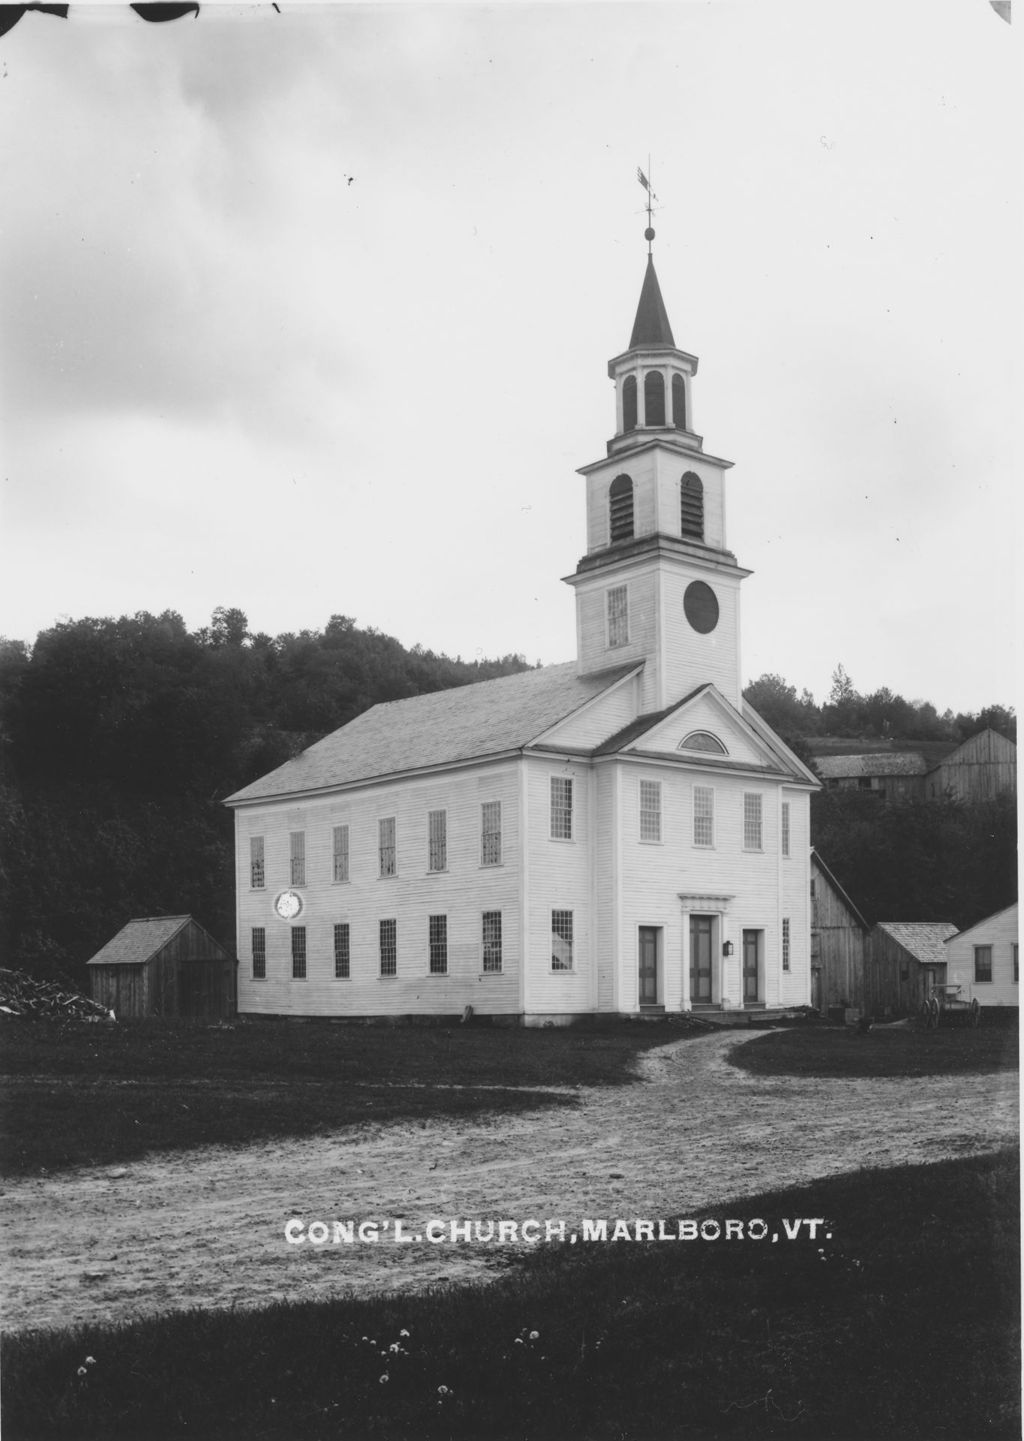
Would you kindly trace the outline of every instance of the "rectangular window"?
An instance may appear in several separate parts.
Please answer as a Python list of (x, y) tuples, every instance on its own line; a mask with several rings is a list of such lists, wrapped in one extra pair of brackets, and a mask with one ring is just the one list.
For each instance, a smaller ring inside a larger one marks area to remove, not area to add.
[(380, 973), (381, 977), (393, 977), (397, 975), (397, 920), (393, 918), (379, 921), (379, 939)]
[(334, 973), (336, 979), (350, 979), (350, 923), (336, 923), (334, 927)]
[(640, 785), (640, 841), (661, 842), (661, 783), (641, 780)]
[(500, 865), (502, 861), (502, 828), (501, 801), (492, 801), (481, 804), (481, 865)]
[(790, 802), (783, 802), (781, 808), (781, 840), (782, 854), (785, 858), (790, 856)]
[(262, 889), (265, 885), (265, 852), (263, 836), (255, 836), (250, 838), (250, 884), (252, 889)]
[(573, 782), (571, 778), (551, 777), (551, 801), (550, 834), (553, 839), (572, 839), (573, 827)]
[(306, 882), (305, 861), (305, 832), (290, 832), (290, 882), (292, 886), (304, 886)]
[(262, 927), (252, 929), (251, 933), (252, 949), (252, 979), (266, 979), (266, 930)]
[(610, 589), (607, 593), (607, 611), (608, 643), (609, 647), (618, 647), (628, 644), (628, 609), (627, 588), (622, 586)]
[(336, 883), (349, 881), (349, 826), (345, 824), (333, 827), (333, 879)]
[(755, 793), (744, 793), (744, 836), (743, 845), (745, 850), (759, 850), (763, 849), (762, 840), (762, 795)]
[(987, 983), (992, 981), (992, 946), (988, 945), (974, 946), (974, 980), (978, 983)]
[(552, 946), (551, 969), (557, 972), (571, 971), (573, 967), (573, 912), (568, 910), (552, 910), (551, 942)]
[(429, 967), (431, 975), (446, 975), (448, 968), (447, 943), (447, 915), (429, 915)]
[(1012, 972), (1014, 984), (1019, 984), (1019, 966), (1018, 943), (1012, 943)]
[(305, 979), (307, 974), (306, 927), (292, 927), (291, 934), (292, 968), (292, 979)]
[(388, 817), (379, 819), (379, 877), (389, 877), (396, 875), (396, 841), (395, 837), (396, 827), (395, 817)]
[(447, 867), (447, 814), (445, 810), (436, 810), (428, 813), (428, 867), (431, 872), (445, 871)]
[(790, 971), (790, 918), (782, 918), (782, 971)]
[(482, 925), (483, 970), (486, 974), (496, 974), (502, 972), (502, 913), (498, 911), (483, 912)]
[(714, 788), (694, 785), (693, 843), (697, 846), (710, 847), (714, 845)]

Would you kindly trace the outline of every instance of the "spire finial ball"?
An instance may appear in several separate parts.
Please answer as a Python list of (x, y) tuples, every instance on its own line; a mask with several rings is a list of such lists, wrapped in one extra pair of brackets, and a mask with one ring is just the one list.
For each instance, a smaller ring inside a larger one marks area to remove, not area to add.
[(649, 226), (644, 232), (644, 238), (648, 243), (652, 242), (655, 237), (655, 230)]

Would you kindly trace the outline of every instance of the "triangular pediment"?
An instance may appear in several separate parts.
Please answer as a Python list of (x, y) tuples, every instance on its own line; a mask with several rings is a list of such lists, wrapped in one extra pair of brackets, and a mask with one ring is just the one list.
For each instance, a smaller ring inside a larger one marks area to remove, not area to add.
[(659, 716), (652, 717), (645, 727), (639, 721), (606, 749), (625, 755), (661, 756), (702, 768), (727, 770), (738, 769), (774, 774), (802, 783), (816, 784), (813, 776), (759, 718), (741, 715), (714, 685), (708, 684)]

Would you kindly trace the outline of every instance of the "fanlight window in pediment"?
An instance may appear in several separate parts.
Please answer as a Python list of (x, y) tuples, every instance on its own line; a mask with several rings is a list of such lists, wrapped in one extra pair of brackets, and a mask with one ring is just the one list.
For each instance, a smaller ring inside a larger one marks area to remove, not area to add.
[(711, 732), (704, 730), (697, 730), (688, 734), (679, 744), (679, 750), (688, 750), (719, 754), (728, 754), (727, 749), (720, 739)]

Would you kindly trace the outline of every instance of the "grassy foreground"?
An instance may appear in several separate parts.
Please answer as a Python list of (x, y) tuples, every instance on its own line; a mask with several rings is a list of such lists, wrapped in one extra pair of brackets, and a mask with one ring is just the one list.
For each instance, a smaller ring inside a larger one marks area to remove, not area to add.
[(930, 1031), (912, 1024), (908, 1026), (876, 1026), (863, 1035), (854, 1027), (806, 1026), (764, 1036), (736, 1049), (730, 1057), (733, 1064), (755, 1075), (773, 1076), (786, 1075), (830, 1077), (904, 1077), (994, 1073), (1018, 1068), (1018, 1027), (941, 1028)]
[(1005, 1441), (1019, 1437), (1018, 1177), (1016, 1152), (999, 1156), (856, 1174), (708, 1211), (721, 1218), (825, 1218), (832, 1239), (603, 1244), (544, 1249), (490, 1288), (443, 1289), (423, 1296), (276, 1307), (253, 1313), (188, 1313), (130, 1326), (17, 1336), (4, 1346), (4, 1441), (163, 1441), (184, 1436), (215, 1441), (260, 1437), (272, 1441), (380, 1438), (384, 1441), (643, 1441), (789, 1437), (809, 1441)]
[(0, 1123), (1, 1173), (17, 1175), (78, 1165), (123, 1162), (148, 1152), (180, 1149), (210, 1143), (241, 1145), (274, 1137), (308, 1135), (344, 1127), (575, 1104), (571, 1096), (553, 1094), (540, 1088), (627, 1084), (636, 1080), (633, 1063), (645, 1049), (699, 1034), (679, 1026), (622, 1023), (597, 1031), (530, 1030), (477, 1027), (370, 1027), (277, 1021), (211, 1027), (170, 1020), (88, 1024), (18, 1018), (0, 1024), (0, 1067), (4, 1073)]

